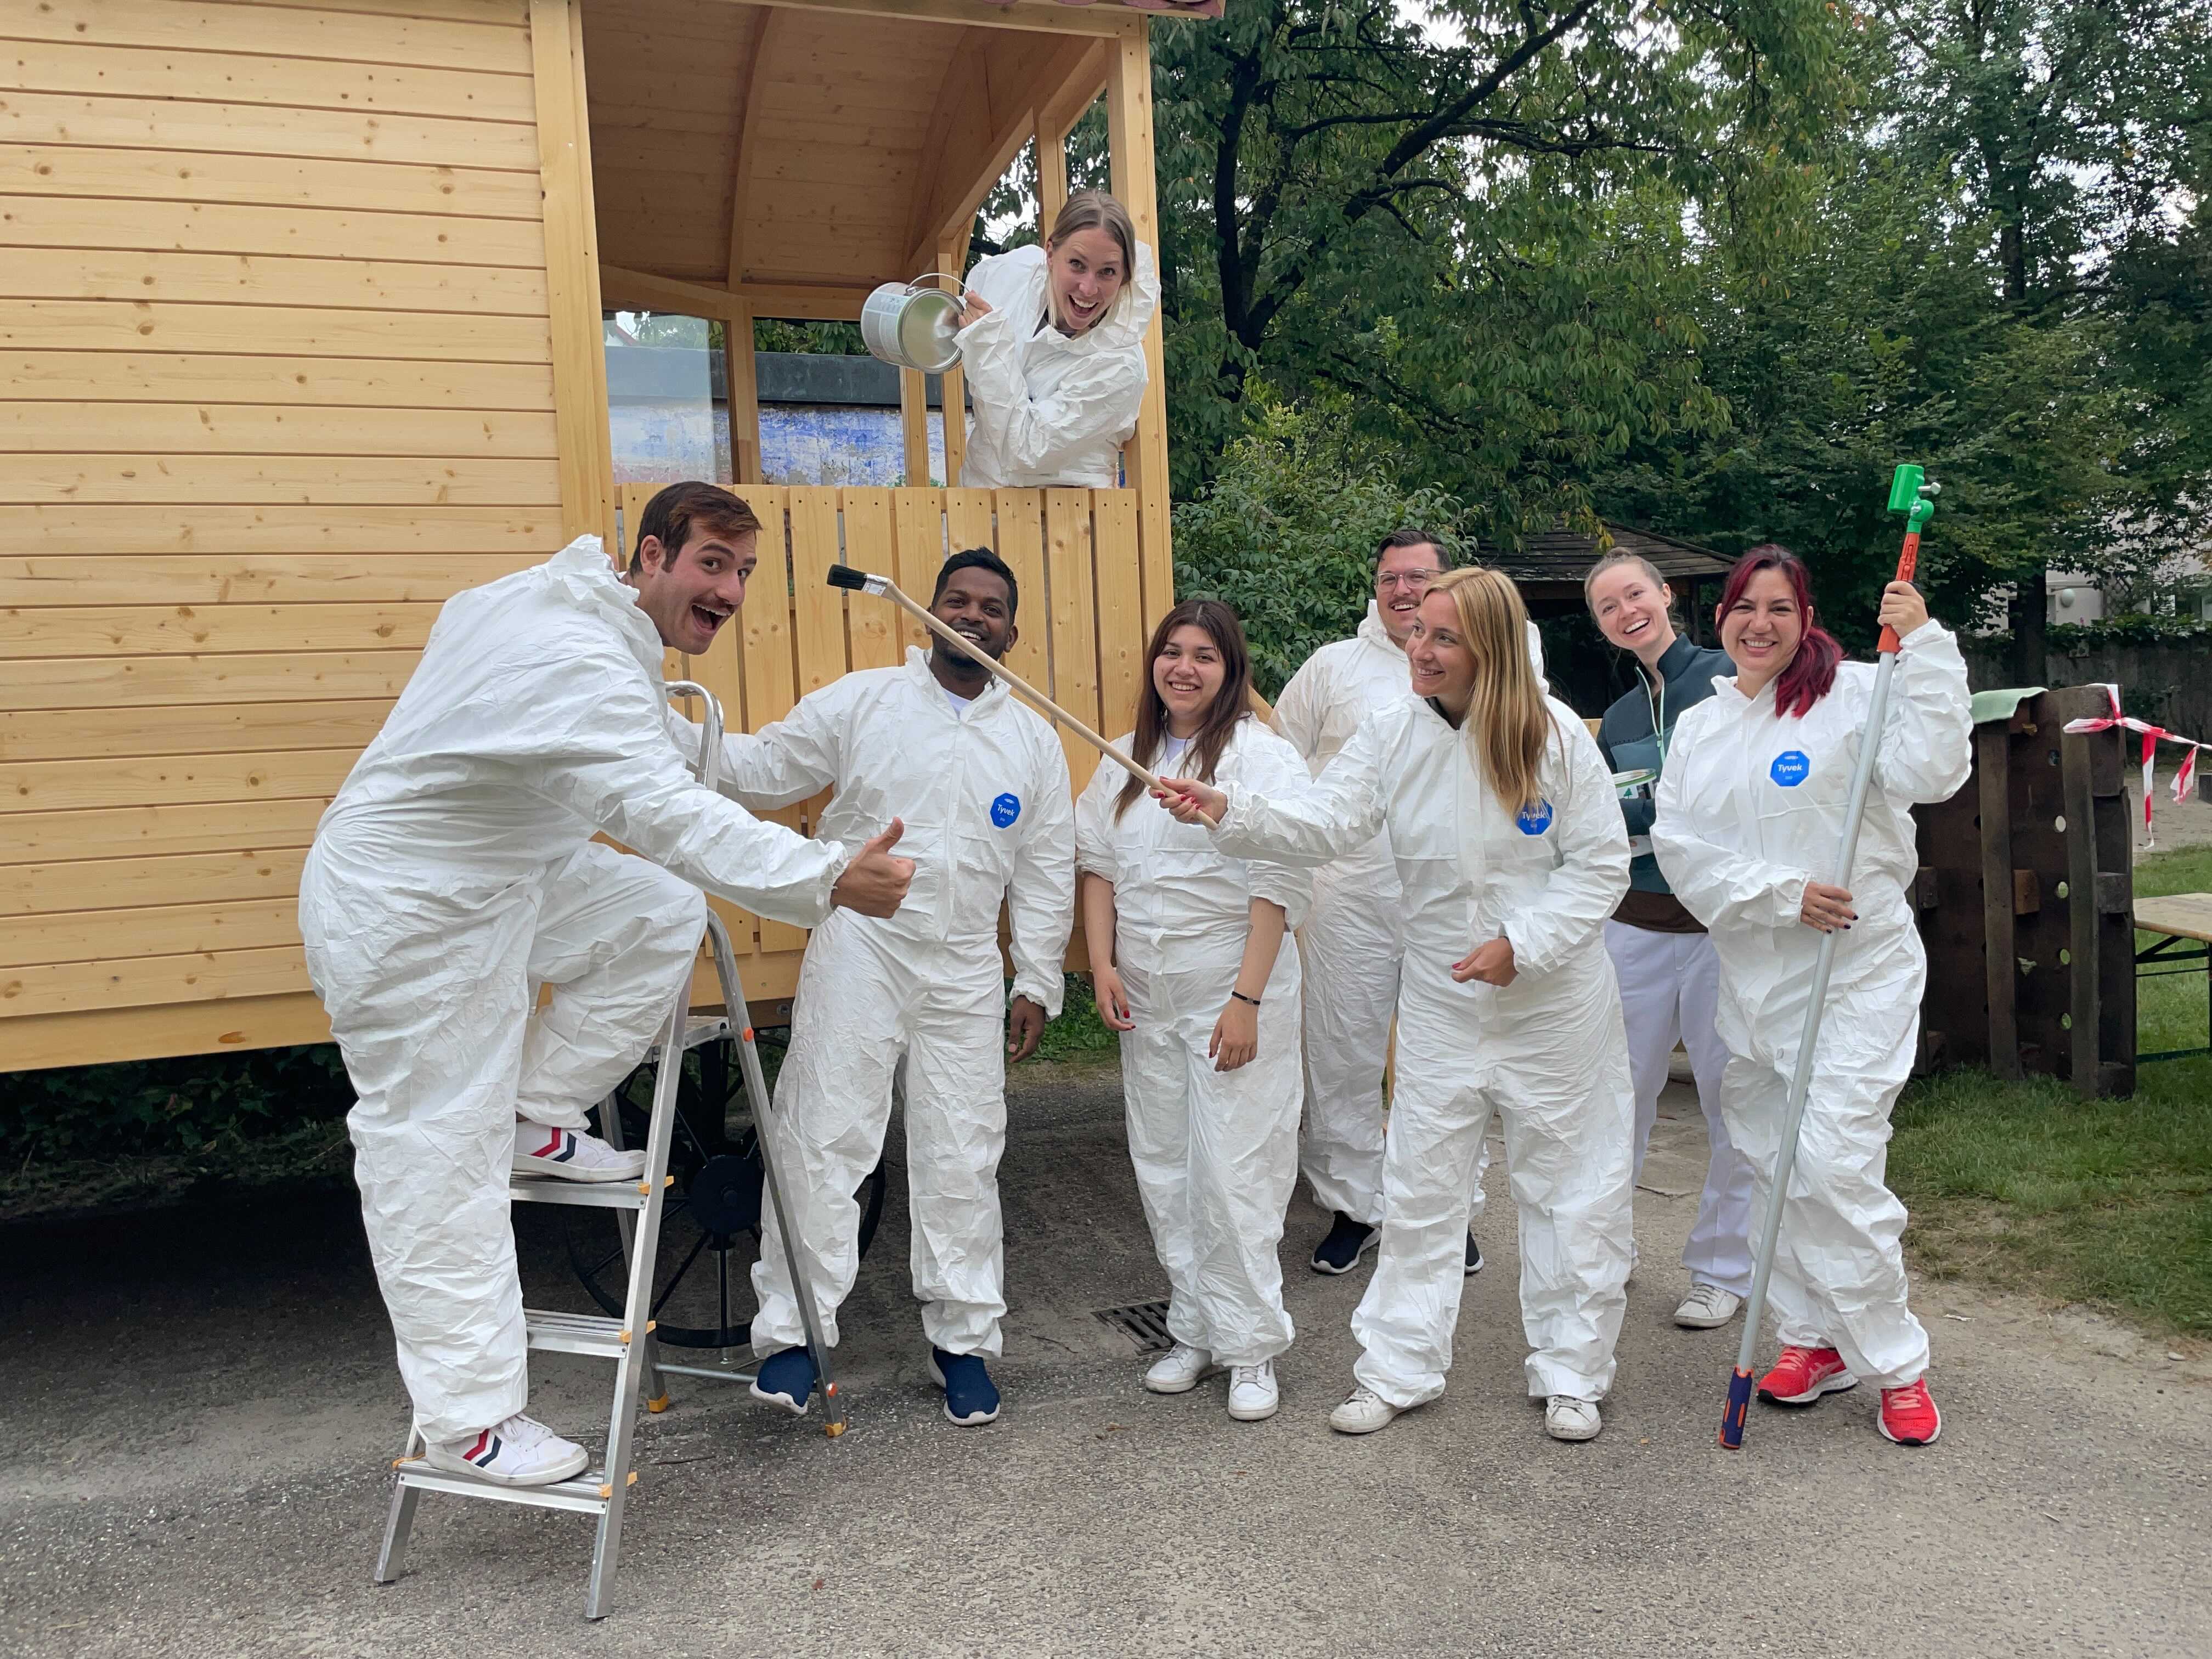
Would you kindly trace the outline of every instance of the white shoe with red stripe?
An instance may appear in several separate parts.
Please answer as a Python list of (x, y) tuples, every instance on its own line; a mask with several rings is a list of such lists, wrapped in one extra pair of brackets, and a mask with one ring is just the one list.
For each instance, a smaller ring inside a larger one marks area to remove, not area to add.
[(556, 1435), (543, 1424), (519, 1413), (495, 1426), (460, 1440), (427, 1445), (424, 1460), (434, 1468), (512, 1486), (537, 1486), (568, 1480), (585, 1472), (588, 1459), (584, 1448)]
[(618, 1152), (602, 1139), (576, 1130), (544, 1126), (525, 1119), (516, 1122), (513, 1167), (516, 1174), (550, 1176), (574, 1182), (605, 1182), (636, 1180), (643, 1175), (646, 1159), (643, 1152)]

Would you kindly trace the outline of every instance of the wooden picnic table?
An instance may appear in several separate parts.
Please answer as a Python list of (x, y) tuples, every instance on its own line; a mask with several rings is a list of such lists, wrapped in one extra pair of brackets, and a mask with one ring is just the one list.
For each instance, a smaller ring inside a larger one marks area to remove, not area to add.
[[(2137, 1055), (2138, 1063), (2212, 1052), (2212, 892), (2136, 898), (2133, 907), (2133, 922), (2137, 930), (2162, 935), (2159, 942), (2136, 952), (2138, 978), (2195, 970), (2177, 964), (2204, 960), (2208, 979), (2208, 1046)], [(2192, 941), (2199, 947), (2192, 950), (2185, 947)]]

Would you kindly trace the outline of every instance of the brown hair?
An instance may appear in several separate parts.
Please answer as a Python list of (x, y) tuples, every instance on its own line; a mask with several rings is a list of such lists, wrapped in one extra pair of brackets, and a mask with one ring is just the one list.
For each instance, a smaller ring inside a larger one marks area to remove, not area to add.
[(1389, 550), (1429, 544), (1436, 550), (1439, 571), (1455, 568), (1456, 562), (1450, 548), (1438, 534), (1421, 526), (1409, 526), (1393, 531), (1381, 538), (1375, 552), (1375, 562), (1378, 568), (1382, 559)]
[(672, 563), (690, 539), (696, 527), (732, 541), (762, 532), (763, 523), (746, 501), (719, 486), (696, 480), (673, 483), (655, 493), (639, 516), (630, 568), (633, 571), (642, 569), (640, 554), (644, 538), (653, 537), (662, 544), (667, 562)]
[[(1616, 550), (1605, 555), (1590, 568), (1584, 579), (1585, 606), (1595, 614), (1591, 599), (1591, 591), (1597, 578), (1609, 569), (1626, 564), (1638, 566), (1656, 589), (1668, 590), (1670, 584), (1646, 557), (1631, 551)], [(1674, 610), (1671, 599), (1667, 608), (1671, 618)]]
[[(1048, 256), (1067, 237), (1084, 229), (1099, 229), (1112, 236), (1119, 246), (1124, 266), (1121, 288), (1110, 311), (1119, 307), (1123, 296), (1133, 291), (1137, 272), (1137, 241), (1133, 223), (1127, 208), (1116, 198), (1103, 190), (1086, 189), (1070, 194), (1055, 220), (1045, 243)], [(1103, 321), (1107, 313), (1102, 313), (1099, 320)]]
[[(1135, 708), (1133, 758), (1154, 767), (1168, 732), (1166, 709), (1152, 672), (1176, 629), (1194, 625), (1206, 633), (1220, 653), (1224, 671), (1222, 685), (1192, 741), (1182, 768), (1183, 775), (1210, 783), (1237, 724), (1246, 714), (1251, 688), (1249, 651), (1240, 620), (1232, 608), (1218, 599), (1194, 599), (1177, 604), (1158, 624), (1146, 652), (1144, 678)], [(1118, 819), (1146, 788), (1141, 781), (1131, 775), (1117, 797), (1114, 815)]]
[(1474, 662), (1474, 677), (1463, 732), (1479, 767), (1501, 803), (1514, 812), (1536, 806), (1542, 798), (1539, 775), (1543, 755), (1553, 732), (1551, 714), (1528, 657), (1526, 608), (1514, 582), (1502, 574), (1480, 566), (1443, 572), (1424, 596), (1449, 595), (1455, 605), (1461, 635)]

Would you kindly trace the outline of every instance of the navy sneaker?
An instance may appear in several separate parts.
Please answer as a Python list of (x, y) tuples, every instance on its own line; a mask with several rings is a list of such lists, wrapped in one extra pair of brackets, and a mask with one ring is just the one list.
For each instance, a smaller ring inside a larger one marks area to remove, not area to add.
[(945, 1392), (945, 1413), (949, 1420), (962, 1426), (992, 1423), (999, 1415), (1000, 1399), (999, 1390), (990, 1377), (981, 1355), (954, 1355), (933, 1346), (931, 1350), (931, 1375)]
[(1379, 1246), (1379, 1228), (1359, 1224), (1340, 1212), (1335, 1213), (1332, 1229), (1315, 1250), (1310, 1264), (1315, 1272), (1334, 1275), (1352, 1272), (1361, 1256)]
[(811, 1352), (804, 1346), (791, 1346), (770, 1357), (760, 1365), (749, 1391), (753, 1397), (797, 1415), (805, 1415), (818, 1376)]
[(1480, 1272), (1485, 1265), (1478, 1242), (1470, 1230), (1467, 1240), (1464, 1268), (1464, 1275), (1471, 1276)]

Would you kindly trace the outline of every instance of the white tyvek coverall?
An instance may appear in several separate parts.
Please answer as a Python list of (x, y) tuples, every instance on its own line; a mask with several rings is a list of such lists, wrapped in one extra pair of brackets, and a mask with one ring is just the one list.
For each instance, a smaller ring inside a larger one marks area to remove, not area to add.
[[(1927, 1333), (1910, 1311), (1900, 1239), (1907, 1212), (1884, 1183), (1891, 1110), (1912, 1066), (1926, 963), (1907, 894), (1918, 865), (1911, 805), (1948, 799), (1971, 772), (1971, 700), (1955, 636), (1932, 621), (1905, 638), (1848, 890), (1858, 920), (1838, 938), (1802, 1128), (1768, 1293), (1785, 1345), (1837, 1347), (1853, 1372), (1887, 1389), (1921, 1376), (1929, 1358)], [(1721, 678), (1714, 696), (1682, 714), (1661, 781), (1652, 837), (1660, 867), (1679, 898), (1710, 929), (1722, 967), (1717, 1028), (1730, 1053), (1721, 1091), (1729, 1136), (1756, 1171), (1754, 1216), (1765, 1217), (1820, 935), (1800, 921), (1805, 882), (1831, 877), (1876, 672), (1872, 665), (1844, 662), (1830, 692), (1802, 718), (1777, 717), (1771, 684), (1749, 700)]]
[[(1226, 1365), (1258, 1364), (1290, 1346), (1295, 1328), (1282, 1303), (1279, 1244), (1297, 1174), (1297, 1139), (1302, 1093), (1297, 1041), (1301, 984), (1299, 948), (1287, 933), (1261, 998), (1257, 1057), (1237, 1071), (1218, 1073), (1206, 1049), (1238, 978), (1255, 897), (1282, 906), (1293, 929), (1307, 910), (1311, 879), (1302, 869), (1224, 854), (1204, 827), (1181, 825), (1141, 792), (1117, 820), (1113, 807), (1127, 774), (1102, 764), (1077, 805), (1079, 868), (1115, 886), (1116, 961), (1137, 1029), (1119, 1035), (1131, 1158), (1158, 1255), (1170, 1282), (1170, 1333)], [(1307, 769), (1288, 744), (1248, 714), (1237, 723), (1216, 775), (1273, 797), (1304, 791)], [(1133, 733), (1116, 745), (1133, 755)]]
[(1142, 342), (1159, 301), (1159, 285), (1152, 248), (1138, 245), (1135, 272), (1103, 319), (1079, 336), (1066, 337), (1047, 319), (1047, 254), (1041, 246), (1030, 246), (984, 258), (969, 272), (965, 284), (994, 309), (958, 332), (965, 382), (974, 408), (960, 483), (968, 487), (1119, 487), (1121, 446), (1134, 431), (1148, 377)]
[[(592, 537), (538, 566), (457, 595), (445, 605), (402, 696), (322, 819), (303, 874), (299, 915), (309, 969), (360, 1099), (349, 1117), (367, 1233), (421, 1432), (434, 1443), (471, 1434), (523, 1409), (527, 1397), (526, 1335), (507, 1200), (515, 1116), (570, 1128), (640, 1060), (693, 966), (705, 918), (703, 889), (797, 926), (820, 922), (848, 855), (765, 823), (699, 785), (688, 770), (663, 694), (663, 641)], [(589, 839), (599, 830), (645, 855), (633, 858)], [(556, 988), (550, 1007), (535, 1013), (541, 984)]]
[[(1397, 1079), (1384, 1155), (1382, 1231), (1378, 1264), (1352, 1326), (1364, 1351), (1354, 1370), (1358, 1382), (1403, 1409), (1443, 1392), (1461, 1296), (1468, 1196), (1481, 1137), (1493, 1110), (1501, 1115), (1522, 1258), (1521, 1291), (1529, 1394), (1601, 1399), (1609, 1387), (1630, 1264), (1633, 1098), (1616, 984), (1599, 930), (1627, 885), (1629, 854), (1619, 802), (1594, 739), (1566, 705), (1547, 698), (1555, 735), (1540, 774), (1547, 814), (1516, 815), (1496, 800), (1466, 741), (1426, 702), (1410, 698), (1369, 714), (1304, 799), (1264, 797), (1233, 782), (1216, 844), (1228, 853), (1317, 863), (1345, 855), (1387, 827), (1400, 878), (1407, 942), (1398, 1007)], [(1450, 965), (1501, 934), (1512, 943), (1518, 977), (1504, 988), (1451, 981)]]
[[(902, 666), (854, 672), (803, 698), (785, 720), (725, 740), (724, 787), (757, 809), (785, 805), (834, 787), (818, 832), (826, 842), (856, 846), (900, 817), (906, 830), (895, 851), (917, 866), (905, 904), (888, 920), (839, 911), (811, 936), (793, 1006), (791, 1044), (776, 1086), (776, 1115), (796, 1171), (793, 1228), (818, 1269), (812, 1276), (825, 1341), (838, 1342), (837, 1310), (858, 1273), (858, 1187), (880, 1158), (899, 1060), (907, 1059), (905, 1101), (913, 1281), (928, 1341), (951, 1354), (1000, 1354), (1004, 1304), (1001, 1215), (995, 1175), (1005, 1145), (1005, 985), (997, 927), (1002, 898), (1010, 912), (1015, 992), (1057, 1015), (1073, 913), (1073, 812), (1064, 752), (1048, 724), (996, 680), (958, 713), (917, 648)], [(761, 1305), (751, 1327), (761, 1358), (806, 1341), (779, 1229), (769, 1227), (751, 1279)]]
[[(1388, 831), (1315, 872), (1313, 904), (1298, 937), (1308, 990), (1304, 1038), (1307, 1109), (1302, 1169), (1319, 1206), (1372, 1227), (1381, 1221), (1384, 1121), (1382, 1085), (1405, 948), (1399, 880)], [(1318, 776), (1369, 713), (1411, 696), (1409, 662), (1371, 603), (1355, 637), (1319, 647), (1291, 678), (1276, 705), (1276, 724)], [(1479, 1148), (1469, 1219), (1482, 1214), (1487, 1146)], [(1540, 637), (1533, 622), (1527, 630), (1532, 665), (1541, 683), (1544, 667)]]

